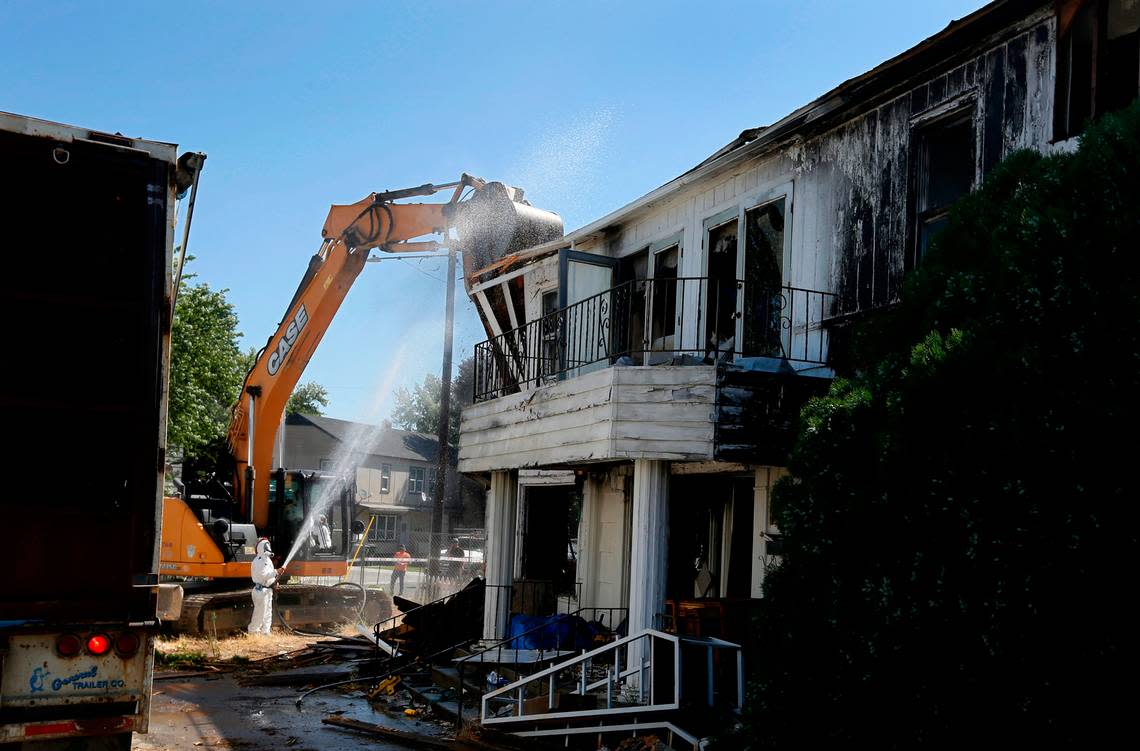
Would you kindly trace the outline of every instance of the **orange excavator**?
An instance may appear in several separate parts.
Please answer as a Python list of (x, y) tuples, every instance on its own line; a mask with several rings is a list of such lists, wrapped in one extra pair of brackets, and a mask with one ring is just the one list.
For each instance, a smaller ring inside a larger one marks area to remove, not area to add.
[[(182, 496), (164, 498), (160, 570), (168, 580), (160, 589), (160, 609), (180, 632), (198, 633), (207, 628), (228, 630), (245, 627), (250, 618), (250, 566), (258, 538), (269, 537), (275, 552), (281, 557), (303, 538), (285, 573), (293, 577), (342, 577), (347, 571), (352, 535), (364, 532), (361, 523), (354, 522), (355, 478), (313, 470), (273, 468), (274, 440), (288, 399), (344, 299), (374, 249), (390, 253), (431, 252), (447, 247), (464, 251), (464, 267), (563, 236), (562, 221), (557, 215), (529, 206), (519, 189), (464, 174), (459, 181), (372, 194), (353, 204), (332, 206), (324, 225), (320, 249), (313, 255), (283, 318), (247, 374), (233, 411), (228, 436), (229, 457), (224, 466), (196, 467), (191, 462), (184, 466)], [(276, 609), (288, 612), (290, 624), (325, 623), (343, 620), (343, 608), (359, 606), (359, 592), (331, 591), (336, 588), (292, 585), (280, 588)], [(452, 194), (446, 203), (396, 203), (402, 199), (450, 190)], [(320, 502), (329, 534), (310, 534), (314, 510)], [(422, 238), (439, 234), (443, 241)]]

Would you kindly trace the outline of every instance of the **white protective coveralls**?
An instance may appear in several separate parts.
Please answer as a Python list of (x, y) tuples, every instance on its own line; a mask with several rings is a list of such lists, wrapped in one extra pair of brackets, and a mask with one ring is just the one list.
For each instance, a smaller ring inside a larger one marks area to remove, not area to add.
[(247, 631), (251, 634), (270, 634), (273, 615), (273, 591), (271, 587), (276, 583), (278, 576), (272, 561), (272, 550), (267, 539), (258, 540), (256, 548), (256, 555), (251, 564), (251, 576), (254, 586), (251, 593), (253, 602), (253, 614)]
[(326, 516), (322, 514), (314, 525), (310, 533), (310, 545), (311, 549), (329, 551), (332, 547), (332, 542), (331, 531)]

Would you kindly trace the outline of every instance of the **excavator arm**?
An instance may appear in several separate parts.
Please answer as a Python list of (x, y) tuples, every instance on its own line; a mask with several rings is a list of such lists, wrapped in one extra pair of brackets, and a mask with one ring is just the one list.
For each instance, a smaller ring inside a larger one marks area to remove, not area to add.
[[(464, 174), (459, 181), (373, 194), (354, 204), (332, 206), (322, 231), (323, 241), (317, 253), (313, 255), (283, 318), (247, 374), (233, 411), (228, 440), (236, 468), (234, 488), (240, 514), (261, 529), (268, 525), (268, 502), (274, 437), (288, 399), (352, 285), (361, 272), (372, 248), (388, 252), (419, 252), (442, 248), (443, 242), (414, 240), (431, 234), (442, 235), (445, 242), (451, 228), (485, 246), (497, 244), (489, 252), (502, 252), (508, 247), (562, 235), (562, 222), (557, 216), (535, 209), (521, 199), (521, 191)], [(450, 200), (445, 203), (395, 203), (399, 199), (430, 195), (453, 188)], [(460, 200), (468, 187), (473, 191), (469, 200)]]

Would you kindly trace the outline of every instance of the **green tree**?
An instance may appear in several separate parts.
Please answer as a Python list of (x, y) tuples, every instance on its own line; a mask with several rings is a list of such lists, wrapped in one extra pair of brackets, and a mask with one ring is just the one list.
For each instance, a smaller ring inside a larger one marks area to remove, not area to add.
[(216, 453), (223, 444), (230, 419), (231, 409), (240, 389), (246, 370), (246, 357), (239, 348), (238, 319), (233, 307), (226, 297), (228, 290), (213, 290), (204, 283), (193, 284), (194, 274), (183, 274), (172, 323), (168, 442), (174, 451), (190, 457)]
[(286, 405), (286, 414), (292, 414), (299, 413), (319, 416), (323, 414), (322, 409), (328, 406), (329, 401), (327, 390), (317, 382), (310, 381), (299, 385), (295, 388)]
[[(398, 428), (436, 435), (438, 431), (440, 412), (441, 379), (437, 375), (427, 374), (422, 383), (415, 385), (411, 391), (402, 387), (396, 390), (394, 397), (395, 405), (392, 411), (392, 421)], [(451, 384), (451, 404), (449, 424), (449, 444), (458, 445), (460, 416), (464, 407), (472, 404), (474, 360), (470, 357), (460, 362)]]
[(958, 743), (1097, 746), (1124, 729), (1137, 653), (1132, 601), (1136, 555), (1135, 490), (1124, 470), (1135, 458), (1140, 410), (1140, 276), (1136, 256), (1140, 231), (1140, 104), (1089, 129), (1075, 155), (1014, 154), (953, 211), (951, 223), (905, 288), (900, 307), (863, 327), (856, 338), (855, 375), (836, 381), (827, 397), (808, 403), (787, 478), (777, 486), (772, 512), (784, 536), (784, 560), (766, 582), (756, 641), (759, 646), (743, 735), (731, 745), (769, 748), (946, 746)]

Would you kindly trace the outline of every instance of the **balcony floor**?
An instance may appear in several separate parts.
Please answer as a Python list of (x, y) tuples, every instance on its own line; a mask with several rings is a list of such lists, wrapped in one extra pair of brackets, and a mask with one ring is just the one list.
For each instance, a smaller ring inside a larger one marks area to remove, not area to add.
[(459, 472), (469, 472), (569, 465), (640, 458), (679, 461), (701, 461), (714, 459), (717, 376), (715, 365), (607, 367), (523, 392), (471, 405), (463, 411), (459, 453)]

